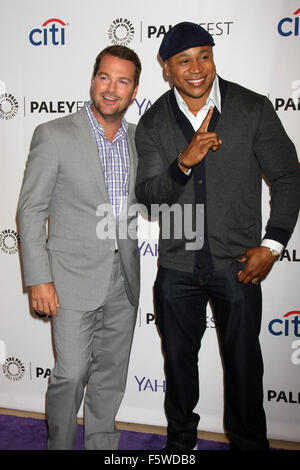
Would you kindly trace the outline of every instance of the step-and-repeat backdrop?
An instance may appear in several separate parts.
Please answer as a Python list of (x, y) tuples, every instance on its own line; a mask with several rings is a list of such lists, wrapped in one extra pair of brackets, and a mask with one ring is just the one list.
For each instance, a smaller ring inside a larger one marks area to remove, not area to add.
[[(108, 3), (97, 0), (1, 1), (0, 118), (0, 324), (0, 407), (41, 412), (45, 410), (45, 393), (53, 360), (51, 324), (31, 316), (27, 292), (23, 287), (20, 263), (19, 236), (16, 220), (16, 207), (33, 130), (40, 123), (75, 112), (89, 99), (89, 87), (94, 60), (99, 51), (111, 44), (124, 44), (134, 49), (141, 58), (143, 68), (138, 95), (127, 115), (129, 121), (137, 123), (140, 117), (169, 86), (164, 80), (157, 54), (162, 39), (171, 26), (182, 21), (198, 22), (213, 35), (216, 43), (214, 53), (218, 73), (223, 77), (269, 96), (290, 137), (300, 152), (299, 116), (300, 106), (300, 72), (299, 57), (300, 35), (300, 0), (187, 0), (151, 0), (112, 0)], [(300, 266), (299, 223), (287, 248), (263, 284), (264, 306), (261, 340), (265, 363), (264, 385), (269, 437), (300, 441), (300, 314), (299, 288)], [(141, 219), (139, 244), (142, 272), (142, 290), (125, 396), (117, 418), (121, 421), (160, 425), (166, 424), (163, 406), (165, 387), (162, 352), (153, 314), (152, 290), (157, 268), (157, 225)], [(223, 433), (223, 377), (215, 326), (210, 308), (207, 313), (207, 328), (199, 358), (201, 377), (201, 397), (197, 409), (202, 417), (198, 429)], [(269, 212), (269, 191), (264, 185), (262, 208), (265, 223)]]

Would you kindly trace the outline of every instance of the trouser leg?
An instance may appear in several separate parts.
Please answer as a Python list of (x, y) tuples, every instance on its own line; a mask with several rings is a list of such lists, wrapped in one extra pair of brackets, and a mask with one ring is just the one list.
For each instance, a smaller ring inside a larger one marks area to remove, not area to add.
[(48, 443), (48, 449), (73, 449), (77, 431), (77, 414), (83, 398), (84, 390), (86, 384), (91, 356), (91, 342), (93, 334), (95, 312), (88, 312), (84, 314), (80, 311), (66, 310), (60, 307), (58, 316), (53, 321), (53, 331), (56, 353), (56, 360), (54, 368), (51, 373), (47, 394), (47, 417), (49, 430)]
[(85, 420), (85, 448), (90, 450), (94, 449), (111, 450), (117, 449), (120, 435), (115, 426), (115, 418), (125, 391), (128, 366), (137, 309), (129, 303), (125, 290), (120, 268), (120, 264), (117, 259), (114, 265), (112, 276), (106, 300), (98, 319), (94, 334), (92, 345), (93, 360), (91, 365), (86, 392), (84, 412)]
[(224, 367), (225, 401), (224, 414), (225, 426), (231, 441), (233, 448), (247, 450), (268, 449), (268, 442), (266, 436), (266, 421), (263, 406), (263, 363), (259, 340), (262, 310), (261, 287), (253, 284), (245, 285), (237, 281), (237, 273), (240, 268), (240, 264), (235, 263), (233, 267), (215, 274), (213, 288), (210, 293), (219, 334)]
[(198, 401), (198, 367), (197, 360), (202, 336), (205, 329), (205, 308), (209, 297), (212, 301), (217, 322), (224, 367), (225, 399), (225, 425), (234, 449), (269, 449), (266, 434), (266, 423), (263, 405), (263, 364), (259, 340), (262, 307), (260, 286), (251, 285), (245, 286), (237, 281), (237, 275), (240, 265), (236, 262), (229, 268), (217, 272), (203, 280), (194, 275), (163, 268), (159, 268), (157, 279), (155, 285), (155, 295), (158, 323), (162, 336), (162, 340), (165, 357), (166, 389), (165, 405), (168, 422), (168, 441), (178, 447), (190, 447), (195, 438), (199, 417), (193, 411)]
[(206, 325), (206, 313), (207, 296), (195, 282), (195, 277), (191, 274), (160, 267), (155, 284), (155, 302), (158, 325), (161, 333), (165, 360), (166, 390), (165, 397), (165, 409), (168, 421), (168, 444), (178, 448), (193, 448), (197, 441), (197, 428), (199, 417), (193, 410), (197, 404), (199, 398), (198, 355), (202, 338)]
[(89, 449), (116, 449), (119, 441), (119, 434), (114, 425), (114, 420), (124, 393), (130, 350), (136, 317), (136, 308), (129, 303), (121, 274), (118, 256), (116, 254), (109, 287), (104, 305), (92, 312), (78, 312), (60, 308), (58, 316), (53, 320), (54, 337), (56, 350), (56, 363), (51, 375), (47, 396), (47, 415), (49, 430), (48, 449), (73, 449), (77, 430), (77, 414), (83, 399), (85, 387), (88, 382), (86, 390), (84, 422), (85, 426), (85, 447)]

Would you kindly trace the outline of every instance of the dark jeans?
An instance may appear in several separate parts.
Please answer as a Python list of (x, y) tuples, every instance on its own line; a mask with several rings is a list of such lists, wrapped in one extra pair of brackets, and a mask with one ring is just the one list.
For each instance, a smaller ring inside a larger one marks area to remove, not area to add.
[[(263, 408), (263, 364), (258, 336), (260, 331), (262, 305), (260, 285), (244, 285), (237, 281), (237, 274), (242, 265), (236, 260), (230, 267), (201, 278), (195, 274), (159, 267), (155, 285), (155, 301), (158, 326), (162, 336), (162, 343), (165, 357), (166, 390), (165, 407), (168, 423), (168, 443), (180, 448), (193, 448), (197, 440), (197, 427), (200, 417), (193, 411), (199, 399), (198, 355), (202, 339), (206, 326), (206, 306), (210, 299), (217, 327), (224, 368), (225, 399), (224, 410), (225, 427), (234, 449), (268, 449), (265, 415)], [(212, 372), (215, 364), (211, 364)]]

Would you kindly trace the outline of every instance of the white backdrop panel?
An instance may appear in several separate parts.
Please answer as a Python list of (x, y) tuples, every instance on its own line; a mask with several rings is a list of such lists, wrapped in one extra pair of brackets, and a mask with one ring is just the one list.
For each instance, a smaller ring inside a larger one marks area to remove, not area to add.
[[(18, 229), (16, 223), (16, 206), (33, 130), (40, 123), (76, 111), (89, 99), (89, 86), (94, 60), (99, 51), (116, 40), (133, 48), (140, 56), (143, 68), (138, 95), (127, 115), (129, 121), (137, 123), (140, 117), (169, 86), (163, 79), (161, 66), (157, 57), (159, 45), (169, 27), (181, 21), (199, 22), (214, 35), (216, 44), (214, 51), (218, 73), (223, 77), (269, 96), (288, 133), (300, 151), (299, 123), (300, 71), (299, 63), (300, 17), (299, 0), (252, 0), (251, 4), (237, 0), (190, 0), (186, 2), (171, 0), (148, 2), (144, 0), (111, 0), (108, 5), (96, 0), (56, 0), (41, 2), (37, 0), (1, 2), (2, 26), (0, 30), (1, 57), (0, 80), (0, 137), (1, 141), (0, 204), (0, 363), (0, 407), (44, 412), (45, 394), (50, 370), (54, 363), (50, 324), (33, 317), (30, 312), (27, 293), (23, 288), (18, 246)], [(300, 441), (300, 374), (299, 223), (286, 250), (268, 278), (263, 282), (264, 306), (261, 339), (265, 363), (265, 405), (268, 421), (269, 437)], [(157, 266), (157, 224), (148, 223), (140, 216), (140, 245), (142, 273), (142, 287), (139, 311), (129, 369), (126, 393), (117, 418), (122, 421), (161, 425), (166, 424), (163, 406), (165, 384), (160, 340), (154, 322), (152, 292)], [(196, 409), (201, 415), (199, 429), (223, 432), (223, 376), (212, 312), (207, 308), (207, 328), (199, 358), (200, 378), (200, 401)], [(264, 184), (262, 207), (264, 223), (268, 219), (269, 205), (268, 187)]]

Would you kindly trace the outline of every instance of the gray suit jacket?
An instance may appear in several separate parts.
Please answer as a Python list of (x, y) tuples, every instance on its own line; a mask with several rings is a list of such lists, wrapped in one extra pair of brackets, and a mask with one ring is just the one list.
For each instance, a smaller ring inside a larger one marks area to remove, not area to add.
[[(136, 203), (134, 191), (137, 161), (134, 139), (135, 129), (134, 124), (129, 124), (127, 135), (130, 157), (129, 197), (117, 223), (114, 219), (94, 136), (84, 108), (77, 113), (45, 123), (37, 127), (33, 135), (32, 144), (27, 163), (18, 208), (18, 215), (25, 282), (26, 286), (34, 285), (54, 281), (60, 305), (65, 308), (80, 309), (92, 309), (101, 305), (105, 298), (112, 268), (115, 245), (114, 237), (102, 237), (100, 228), (110, 228), (116, 235), (126, 290), (131, 303), (138, 306), (139, 294), (139, 253), (136, 234), (130, 237), (127, 233), (128, 226), (136, 226), (137, 211), (130, 211), (126, 210)], [(49, 219), (47, 238), (46, 224)]]
[[(276, 236), (287, 233), (291, 235), (297, 219), (299, 208), (300, 171), (296, 152), (271, 104), (267, 98), (233, 83), (220, 80), (226, 85), (226, 93), (221, 113), (214, 132), (224, 141), (217, 152), (209, 151), (205, 158), (206, 178), (206, 198), (207, 236), (214, 269), (222, 269), (247, 250), (260, 245), (262, 236), (261, 207), (261, 193), (262, 171), (269, 182), (271, 190), (271, 211), (267, 229), (267, 237), (282, 241)], [(158, 99), (139, 121), (136, 132), (136, 145), (139, 159), (137, 176), (136, 193), (138, 201), (147, 206), (149, 212), (152, 204), (164, 204), (195, 205), (195, 185), (203, 181), (195, 181), (193, 169), (190, 177), (183, 175), (176, 162), (179, 153), (184, 151), (188, 144), (184, 134), (175, 117), (170, 99), (171, 90)], [(195, 262), (195, 251), (186, 249), (186, 237), (178, 238), (172, 232), (169, 238), (163, 238), (161, 229), (159, 244), (159, 262), (162, 266), (193, 273)]]

